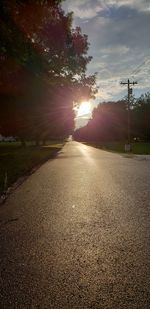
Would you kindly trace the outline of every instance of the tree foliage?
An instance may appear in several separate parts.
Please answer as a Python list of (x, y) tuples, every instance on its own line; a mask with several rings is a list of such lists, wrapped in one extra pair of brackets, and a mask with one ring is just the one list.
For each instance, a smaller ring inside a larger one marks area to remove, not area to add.
[(136, 100), (135, 101), (134, 107), (132, 111), (132, 130), (134, 134), (134, 136), (138, 137), (139, 139), (150, 140), (150, 93), (145, 93), (147, 94), (142, 95)]
[[(125, 142), (127, 139), (127, 107), (126, 100), (121, 101), (101, 103), (93, 111), (92, 118), (87, 125), (83, 127), (76, 130), (74, 134), (75, 139), (82, 141), (110, 142), (115, 141), (121, 141)], [(150, 93), (146, 93), (146, 94), (137, 99), (132, 100), (133, 104), (131, 107), (131, 135), (132, 139), (143, 140), (150, 140)]]
[(6, 134), (13, 134), (25, 138), (33, 137), (37, 139), (55, 135), (67, 135), (72, 131), (74, 122), (73, 101), (81, 100), (81, 97), (91, 98), (95, 92), (95, 75), (87, 77), (85, 73), (87, 65), (92, 58), (87, 55), (89, 45), (87, 36), (82, 33), (80, 28), (72, 29), (72, 13), (65, 14), (61, 7), (61, 1), (43, 0), (30, 0), (26, 1), (20, 0), (1, 0), (0, 5), (0, 64), (1, 68), (0, 75), (0, 97), (1, 101), (0, 112), (1, 133)]

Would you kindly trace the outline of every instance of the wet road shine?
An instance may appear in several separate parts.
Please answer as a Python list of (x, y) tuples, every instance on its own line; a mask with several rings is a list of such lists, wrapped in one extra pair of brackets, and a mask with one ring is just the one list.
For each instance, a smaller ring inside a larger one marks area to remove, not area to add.
[(150, 265), (149, 236), (150, 182), (150, 161), (142, 160), (138, 157), (129, 157), (100, 150), (75, 142), (68, 142), (56, 159), (50, 160), (42, 166), (32, 175), (12, 194), (4, 205), (0, 207), (0, 308), (16, 308), (93, 309), (150, 309)]

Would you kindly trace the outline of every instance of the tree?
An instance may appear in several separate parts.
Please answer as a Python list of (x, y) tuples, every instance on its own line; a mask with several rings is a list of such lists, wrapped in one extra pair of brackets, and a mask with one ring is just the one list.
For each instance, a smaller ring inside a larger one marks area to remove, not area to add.
[(142, 95), (137, 99), (135, 101), (134, 107), (132, 111), (132, 122), (134, 137), (137, 137), (144, 140), (150, 140), (150, 123), (149, 119), (150, 111), (150, 93), (145, 93), (147, 94)]
[(94, 109), (92, 114), (92, 118), (84, 128), (82, 128), (78, 129), (75, 133), (75, 138), (77, 139), (84, 140), (102, 142), (119, 141), (123, 141), (126, 139), (127, 113), (126, 105), (125, 101), (118, 101), (116, 102), (111, 102), (101, 103), (95, 108)]
[[(57, 124), (57, 132), (64, 130), (65, 134), (70, 131), (70, 127), (73, 126), (73, 120), (74, 116), (72, 111), (73, 101), (77, 101), (82, 96), (90, 97), (95, 91), (94, 85), (96, 76), (86, 77), (85, 73), (87, 64), (92, 59), (87, 54), (89, 45), (87, 36), (83, 35), (80, 28), (72, 29), (72, 13), (65, 14), (61, 7), (61, 1), (31, 0), (26, 1), (20, 0), (12, 1), (2, 0), (0, 6), (0, 38), (1, 44), (0, 55), (0, 59), (2, 70), (0, 91), (2, 95), (11, 96), (11, 100), (8, 100), (7, 109), (3, 102), (1, 108), (4, 120), (2, 126), (5, 133), (8, 131), (8, 119), (12, 114), (12, 121), (9, 121), (9, 132), (15, 132), (21, 138), (27, 138), (32, 135), (37, 140), (43, 136), (56, 131), (56, 122)], [(65, 120), (67, 114), (71, 121)], [(54, 113), (56, 117), (56, 121), (54, 123)], [(13, 87), (7, 87), (8, 84)], [(17, 104), (15, 103), (17, 97)]]

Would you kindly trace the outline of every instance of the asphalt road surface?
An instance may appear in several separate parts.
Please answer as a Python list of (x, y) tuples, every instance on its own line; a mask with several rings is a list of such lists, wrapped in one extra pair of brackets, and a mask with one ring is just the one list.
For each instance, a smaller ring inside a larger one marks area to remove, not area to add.
[(56, 159), (50, 160), (42, 166), (17, 189), (0, 208), (0, 266), (1, 270), (0, 285), (0, 309), (7, 308), (17, 308), (92, 309), (150, 309), (150, 289), (149, 280), (150, 276), (149, 225), (150, 193), (150, 162), (139, 157), (129, 157), (96, 149), (76, 142), (68, 142)]

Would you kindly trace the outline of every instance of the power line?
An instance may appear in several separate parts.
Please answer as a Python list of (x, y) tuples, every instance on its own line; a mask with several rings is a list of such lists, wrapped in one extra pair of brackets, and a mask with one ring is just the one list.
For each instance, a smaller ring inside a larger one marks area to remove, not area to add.
[(141, 64), (140, 64), (135, 68), (134, 69), (130, 74), (133, 75), (138, 73), (143, 65), (145, 65), (148, 60), (149, 62), (150, 59), (148, 59), (150, 58), (146, 59), (143, 61), (142, 62)]

